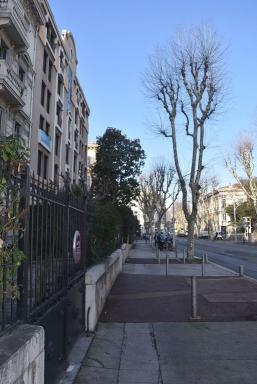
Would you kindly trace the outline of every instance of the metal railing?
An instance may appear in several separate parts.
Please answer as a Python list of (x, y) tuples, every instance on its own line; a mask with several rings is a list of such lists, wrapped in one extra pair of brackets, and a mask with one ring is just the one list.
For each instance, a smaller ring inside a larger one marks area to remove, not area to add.
[[(25, 254), (25, 258), (17, 273), (12, 274), (13, 284), (18, 286), (18, 296), (11, 299), (6, 289), (6, 281), (15, 267), (12, 263), (0, 265), (0, 331), (4, 330), (19, 320), (33, 322), (48, 310), (68, 288), (84, 273), (85, 267), (85, 199), (73, 196), (67, 184), (61, 189), (58, 184), (42, 180), (35, 176), (28, 176), (21, 181), (15, 181), (15, 187), (22, 195), (20, 206), (21, 214), (20, 213), (22, 230), (19, 237), (19, 245)], [(74, 257), (74, 235), (76, 231), (80, 231), (81, 241), (81, 258)], [(11, 189), (10, 194), (6, 200), (6, 204), (11, 204)]]

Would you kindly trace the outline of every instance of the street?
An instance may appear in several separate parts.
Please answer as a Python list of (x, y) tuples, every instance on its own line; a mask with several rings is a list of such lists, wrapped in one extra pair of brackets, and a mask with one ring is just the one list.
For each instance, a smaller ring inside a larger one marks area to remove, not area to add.
[[(203, 253), (206, 252), (208, 253), (208, 259), (213, 262), (225, 267), (229, 268), (238, 273), (239, 265), (244, 265), (244, 274), (253, 278), (257, 279), (257, 246), (250, 245), (230, 242), (226, 241), (219, 241), (205, 240), (196, 239), (195, 242), (195, 256), (202, 257)], [(180, 250), (186, 247), (187, 238), (183, 238), (177, 237), (177, 246), (179, 250)]]

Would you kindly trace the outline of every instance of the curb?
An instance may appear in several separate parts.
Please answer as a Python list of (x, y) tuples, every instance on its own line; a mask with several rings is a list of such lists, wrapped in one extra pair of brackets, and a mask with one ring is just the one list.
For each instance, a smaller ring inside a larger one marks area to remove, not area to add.
[(235, 275), (236, 276), (238, 276), (238, 273), (226, 267), (220, 265), (214, 262), (210, 261), (209, 262), (209, 263), (214, 265), (222, 269)]

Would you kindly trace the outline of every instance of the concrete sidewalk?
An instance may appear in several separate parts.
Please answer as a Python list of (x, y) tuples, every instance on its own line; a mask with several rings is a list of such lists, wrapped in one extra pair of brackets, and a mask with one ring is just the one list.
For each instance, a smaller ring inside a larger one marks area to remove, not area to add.
[[(157, 264), (157, 259), (155, 250), (148, 243), (138, 242), (134, 248), (130, 252), (128, 261), (124, 267), (123, 272), (129, 274), (153, 275), (166, 276), (166, 266), (164, 262), (167, 254), (171, 262), (168, 267), (168, 275), (175, 276), (202, 276), (202, 267), (201, 263), (197, 264), (182, 264), (184, 263), (176, 264), (172, 262), (176, 260), (176, 256), (175, 252), (170, 252), (164, 251), (160, 252), (160, 258), (162, 262), (161, 264)], [(207, 263), (205, 266), (205, 276), (213, 277), (226, 276), (235, 276), (235, 272), (226, 269), (213, 263)], [(178, 255), (180, 261), (183, 257), (181, 250)], [(135, 260), (135, 263), (132, 261)]]
[[(148, 244), (138, 243), (129, 256), (129, 264), (125, 265), (124, 270), (114, 285), (104, 308), (97, 331), (75, 382), (77, 384), (257, 384), (257, 330), (255, 321), (235, 321), (248, 318), (253, 320), (257, 318), (257, 284), (252, 281), (235, 277), (226, 270), (227, 276), (222, 268), (210, 269), (214, 276), (197, 279), (198, 295), (198, 308), (202, 322), (190, 322), (190, 280), (187, 276), (198, 272), (193, 269), (202, 265), (178, 265), (184, 268), (183, 277), (178, 270), (176, 276), (163, 276), (160, 268), (164, 265), (149, 264), (149, 260), (155, 258), (155, 253)], [(142, 259), (142, 264), (133, 264), (133, 259)]]
[(257, 384), (257, 340), (256, 323), (250, 322), (224, 323), (172, 323), (118, 324), (112, 323), (106, 324), (100, 323), (94, 340), (88, 353), (76, 382), (76, 384), (218, 384)]

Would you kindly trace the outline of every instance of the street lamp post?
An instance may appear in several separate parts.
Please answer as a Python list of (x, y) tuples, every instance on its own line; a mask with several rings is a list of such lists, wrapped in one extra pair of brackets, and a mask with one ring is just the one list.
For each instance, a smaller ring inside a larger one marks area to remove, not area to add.
[(237, 241), (237, 233), (236, 218), (236, 204), (234, 200), (234, 236), (235, 234), (234, 238), (235, 236), (235, 241)]
[(172, 218), (173, 225), (173, 229), (172, 244), (172, 248), (175, 249), (176, 245), (176, 240), (175, 225), (175, 201), (173, 204), (173, 220)]

